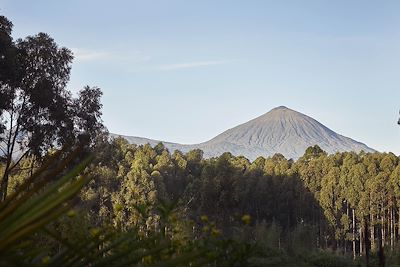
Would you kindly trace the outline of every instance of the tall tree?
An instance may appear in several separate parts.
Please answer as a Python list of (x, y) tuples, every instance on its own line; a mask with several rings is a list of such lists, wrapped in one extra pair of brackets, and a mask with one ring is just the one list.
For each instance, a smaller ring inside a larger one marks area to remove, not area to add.
[(0, 68), (7, 70), (1, 72), (0, 81), (0, 142), (3, 160), (5, 165), (0, 185), (0, 201), (6, 199), (8, 183), (10, 173), (24, 157), (30, 155), (40, 159), (51, 147), (58, 147), (75, 141), (77, 136), (85, 136), (89, 141), (95, 137), (97, 132), (103, 127), (100, 121), (101, 111), (101, 106), (100, 102), (101, 92), (98, 88), (85, 87), (79, 94), (78, 98), (74, 99), (66, 88), (70, 76), (70, 72), (73, 56), (71, 51), (63, 47), (59, 47), (49, 35), (42, 33), (18, 40), (14, 43), (11, 36), (12, 24), (6, 18), (0, 17)]

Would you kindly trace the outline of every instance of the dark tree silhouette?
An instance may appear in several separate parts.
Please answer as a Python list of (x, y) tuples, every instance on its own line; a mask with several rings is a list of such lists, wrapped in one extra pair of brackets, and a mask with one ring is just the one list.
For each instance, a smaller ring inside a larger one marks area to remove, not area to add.
[(4, 17), (0, 17), (0, 136), (1, 156), (5, 167), (0, 186), (0, 200), (4, 200), (7, 194), (8, 180), (9, 174), (19, 163), (25, 157), (29, 155), (39, 159), (52, 147), (57, 147), (74, 142), (78, 136), (86, 136), (88, 141), (93, 140), (97, 133), (103, 129), (100, 119), (101, 113), (101, 107), (100, 98), (102, 94), (99, 88), (85, 87), (76, 99), (72, 97), (70, 92), (66, 89), (66, 85), (69, 80), (71, 65), (73, 58), (72, 52), (66, 48), (58, 46), (50, 36), (44, 33), (40, 33), (36, 35), (14, 41), (11, 36), (12, 28), (12, 23)]

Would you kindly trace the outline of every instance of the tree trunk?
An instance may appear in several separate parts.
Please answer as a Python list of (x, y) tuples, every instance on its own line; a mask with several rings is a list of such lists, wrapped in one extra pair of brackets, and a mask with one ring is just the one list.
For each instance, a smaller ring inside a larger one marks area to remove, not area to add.
[(8, 187), (9, 176), (8, 172), (8, 168), (6, 165), (6, 168), (4, 172), (3, 177), (1, 181), (0, 188), (0, 202), (4, 201), (6, 199)]
[(355, 218), (355, 211), (353, 207), (352, 212), (352, 222), (353, 238), (353, 259), (357, 258), (356, 257), (356, 237), (355, 239), (356, 232), (355, 225), (356, 227)]
[(8, 133), (6, 149), (6, 164), (0, 186), (0, 202), (5, 200), (5, 199), (7, 195), (8, 184), (9, 176), (9, 170), (11, 163), (12, 160), (13, 146), (11, 146), (12, 140), (13, 140), (12, 136), (13, 128), (13, 123), (14, 113), (12, 108), (12, 111), (10, 115), (10, 129)]
[[(385, 259), (384, 250), (383, 241), (383, 237), (382, 235), (378, 234), (378, 247), (379, 245), (378, 253), (379, 267), (385, 267)], [(381, 234), (385, 231), (380, 231)], [(384, 225), (380, 226), (383, 227), (383, 226)]]
[[(345, 231), (344, 236), (344, 253), (346, 256), (347, 252), (347, 241), (346, 237), (347, 233)], [(349, 206), (346, 200), (346, 213), (348, 218), (350, 217), (349, 210)], [(348, 227), (350, 226), (345, 226)]]
[(393, 252), (394, 244), (394, 232), (393, 215), (393, 207), (391, 207), (390, 214), (390, 239), (391, 249)]
[[(329, 248), (328, 247), (328, 239), (326, 235), (324, 239), (325, 239), (325, 249)], [(335, 248), (335, 250), (336, 250), (336, 249)]]
[(381, 238), (382, 248), (385, 247), (385, 213), (384, 211), (380, 213), (382, 214), (381, 217)]
[[(359, 237), (360, 235), (359, 242), (359, 255), (362, 256), (363, 254), (363, 228), (361, 227), (359, 227)], [(362, 227), (363, 223), (362, 221), (360, 225), (361, 225)]]
[[(7, 142), (7, 159), (6, 166), (0, 186), (0, 201), (4, 201), (6, 199), (7, 195), (9, 176), (11, 170), (18, 165), (21, 160), (26, 154), (26, 151), (16, 162), (12, 167), (11, 164), (13, 160), (12, 156), (13, 156), (15, 146), (17, 141), (17, 137), (20, 133), (19, 131), (21, 126), (20, 121), (20, 115), (17, 115), (17, 118), (13, 117), (16, 115), (15, 110), (14, 104), (12, 104), (12, 109), (10, 115), (10, 122), (8, 135)], [(24, 96), (23, 102), (21, 105), (20, 110), (24, 110), (26, 98)], [(15, 119), (15, 125), (13, 124)], [(13, 131), (14, 127), (16, 129)]]
[(393, 232), (394, 242), (394, 246), (396, 245), (397, 241), (396, 223), (396, 209), (394, 206), (393, 211)]
[(320, 248), (321, 232), (321, 222), (320, 220), (322, 216), (321, 211), (317, 212), (319, 213), (318, 220), (318, 234), (316, 242), (316, 247), (319, 248)]
[(372, 252), (373, 251), (375, 250), (375, 232), (374, 221), (374, 217), (371, 211), (370, 215), (371, 219), (371, 227), (370, 225), (371, 233), (370, 241), (371, 245), (370, 247)]
[(370, 247), (368, 236), (369, 232), (368, 225), (368, 217), (364, 217), (364, 235), (365, 247), (365, 251), (366, 267), (370, 266), (369, 265), (369, 245)]
[(0, 189), (0, 202), (4, 201), (6, 199), (7, 195), (10, 168), (12, 160), (12, 152), (7, 155), (7, 160), (5, 168), (1, 182)]
[(397, 233), (400, 238), (400, 210), (399, 208), (398, 215), (398, 233)]

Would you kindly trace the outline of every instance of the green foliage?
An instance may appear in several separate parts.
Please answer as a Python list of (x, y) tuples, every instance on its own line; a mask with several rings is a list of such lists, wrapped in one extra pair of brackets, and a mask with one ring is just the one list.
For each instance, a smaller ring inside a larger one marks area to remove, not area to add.
[[(72, 158), (68, 156), (62, 160), (55, 162), (61, 151), (51, 156), (48, 160), (37, 172), (22, 184), (17, 191), (0, 204), (0, 257), (5, 262), (18, 260), (20, 252), (19, 246), (26, 244), (20, 242), (57, 218), (70, 208), (69, 200), (87, 183), (88, 179), (81, 177), (75, 178), (83, 169), (91, 159), (90, 157), (83, 161), (68, 173), (49, 185), (50, 180), (61, 173), (62, 170), (71, 162)], [(70, 155), (74, 155), (80, 149), (78, 148)], [(43, 186), (49, 184), (46, 188)]]
[(324, 251), (317, 251), (319, 252), (312, 253), (305, 261), (307, 265), (307, 266), (314, 267), (355, 267), (357, 264), (350, 259), (346, 259), (346, 258), (342, 256), (336, 255), (332, 253)]
[[(246, 238), (240, 240), (258, 240), (261, 222), (265, 222), (267, 233), (270, 225), (275, 224), (277, 228), (273, 235), (265, 239), (279, 240), (280, 248), (292, 253), (300, 254), (318, 249), (327, 249), (351, 253), (356, 257), (365, 254), (365, 244), (364, 223), (368, 225), (369, 248), (373, 250), (378, 242), (378, 232), (382, 224), (385, 226), (385, 245), (391, 247), (397, 243), (399, 207), (398, 184), (398, 159), (393, 154), (379, 153), (358, 153), (348, 152), (328, 155), (315, 146), (296, 162), (290, 161), (279, 155), (265, 159), (261, 157), (251, 163), (245, 158), (226, 153), (217, 158), (203, 159), (200, 151), (192, 151), (186, 154), (176, 151), (171, 155), (161, 144), (155, 149), (148, 146), (140, 146), (130, 145), (119, 139), (117, 139), (101, 147), (106, 150), (109, 145), (114, 150), (111, 157), (101, 165), (104, 173), (116, 173), (110, 193), (111, 204), (101, 200), (93, 201), (95, 207), (100, 203), (113, 207), (117, 204), (122, 206), (122, 213), (111, 212), (101, 221), (113, 221), (114, 225), (133, 226), (142, 225), (139, 221), (132, 220), (137, 214), (131, 205), (146, 204), (151, 220), (145, 223), (143, 231), (159, 228), (159, 217), (155, 209), (160, 199), (176, 203), (181, 216), (194, 222), (192, 231), (196, 236), (202, 231), (197, 218), (205, 214), (220, 227), (225, 236), (235, 238), (241, 225), (237, 223), (243, 214), (248, 214), (252, 217), (251, 229), (244, 234)], [(92, 190), (98, 192), (103, 188), (100, 175)], [(136, 180), (135, 188), (137, 192), (120, 190)], [(260, 241), (261, 247), (266, 247), (264, 243)], [(89, 173), (96, 173), (95, 169)]]
[[(206, 215), (213, 226), (209, 226), (209, 235), (219, 233), (222, 239), (231, 239), (240, 244), (252, 243), (254, 251), (258, 251), (257, 261), (266, 262), (270, 261), (290, 264), (303, 255), (323, 250), (339, 251), (348, 255), (354, 253), (356, 257), (365, 253), (364, 225), (367, 221), (370, 249), (376, 249), (383, 218), (385, 227), (385, 243), (388, 250), (397, 244), (398, 220), (398, 159), (392, 155), (377, 153), (368, 154), (340, 153), (329, 156), (323, 153), (310, 159), (304, 157), (295, 162), (287, 160), (281, 155), (265, 159), (260, 158), (251, 163), (243, 157), (236, 157), (228, 153), (218, 158), (203, 159), (199, 151), (193, 151), (186, 154), (176, 151), (171, 155), (163, 146), (153, 149), (148, 145), (142, 146), (130, 145), (121, 138), (100, 143), (93, 149), (98, 158), (83, 172), (89, 179), (88, 185), (79, 193), (77, 219), (66, 217), (48, 226), (48, 230), (57, 233), (72, 244), (89, 233), (90, 228), (111, 229), (119, 234), (135, 230), (140, 239), (162, 233), (177, 246), (186, 246), (193, 240), (205, 238), (201, 216)], [(34, 240), (48, 245), (51, 252), (59, 246), (58, 241), (38, 234)], [(17, 179), (10, 183), (18, 187), (30, 174), (22, 170), (12, 176)], [(174, 203), (173, 215), (168, 217), (168, 222), (164, 219), (171, 208), (167, 205), (161, 208), (166, 203)], [(244, 225), (242, 220), (243, 214), (249, 214), (249, 225)], [(390, 223), (393, 217), (393, 228)]]
[[(219, 238), (215, 230), (205, 234), (201, 239), (195, 239), (181, 234), (185, 228), (183, 224), (178, 222), (174, 204), (161, 203), (156, 206), (159, 218), (159, 230), (143, 232), (139, 227), (131, 227), (121, 231), (109, 225), (86, 228), (90, 225), (86, 220), (85, 214), (71, 209), (72, 200), (89, 180), (79, 175), (91, 160), (91, 156), (65, 174), (64, 170), (72, 161), (79, 149), (61, 159), (62, 151), (57, 152), (32, 176), (23, 183), (18, 189), (0, 205), (0, 266), (189, 266), (244, 266), (251, 252), (251, 246), (247, 244), (240, 244), (232, 240)], [(143, 223), (148, 221), (150, 207), (144, 205), (134, 205)], [(38, 240), (42, 240), (43, 247), (38, 247), (34, 245)], [(59, 219), (62, 214), (67, 215)], [(58, 175), (62, 176), (54, 180)], [(53, 238), (53, 242), (48, 241)]]

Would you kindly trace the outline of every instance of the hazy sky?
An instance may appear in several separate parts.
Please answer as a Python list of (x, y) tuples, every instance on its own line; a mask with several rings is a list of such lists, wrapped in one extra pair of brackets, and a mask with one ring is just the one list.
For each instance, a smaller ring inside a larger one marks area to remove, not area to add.
[(110, 132), (184, 143), (194, 143), (205, 141), (227, 129), (260, 115), (277, 106), (283, 105), (309, 115), (339, 133), (365, 143), (378, 150), (400, 153), (400, 127), (397, 122), (400, 103), (400, 1), (330, 1), (326, 0), (304, 1), (290, 1), (180, 0), (106, 1), (70, 0), (66, 1), (42, 0), (0, 0), (0, 12), (14, 23), (14, 38), (23, 37), (43, 31), (50, 34), (58, 44), (73, 49), (75, 56), (69, 88), (75, 91), (87, 84), (99, 86), (103, 91), (103, 118)]

